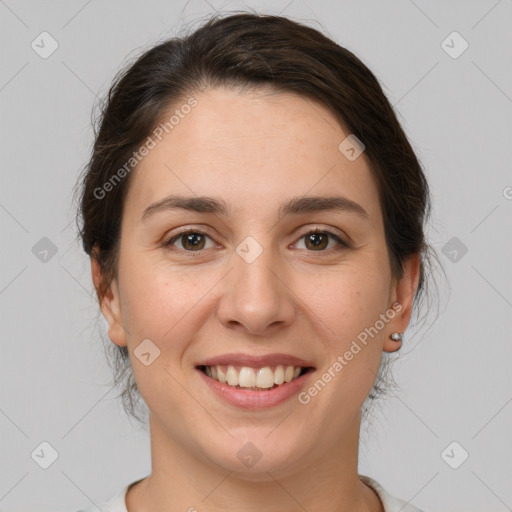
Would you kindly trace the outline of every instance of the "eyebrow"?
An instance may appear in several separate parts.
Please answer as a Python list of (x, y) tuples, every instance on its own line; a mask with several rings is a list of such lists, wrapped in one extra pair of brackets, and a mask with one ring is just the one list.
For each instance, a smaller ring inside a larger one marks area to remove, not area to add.
[[(369, 215), (361, 205), (346, 197), (337, 195), (338, 196), (310, 196), (293, 198), (281, 204), (278, 211), (279, 217), (291, 214), (300, 214), (324, 211), (338, 211), (352, 213), (357, 215), (364, 219), (369, 220)], [(209, 213), (228, 217), (232, 215), (232, 210), (224, 200), (206, 196), (187, 197), (174, 195), (170, 195), (148, 206), (144, 211), (141, 217), (140, 222), (144, 221), (151, 216), (160, 212), (177, 209), (182, 209), (199, 213)]]

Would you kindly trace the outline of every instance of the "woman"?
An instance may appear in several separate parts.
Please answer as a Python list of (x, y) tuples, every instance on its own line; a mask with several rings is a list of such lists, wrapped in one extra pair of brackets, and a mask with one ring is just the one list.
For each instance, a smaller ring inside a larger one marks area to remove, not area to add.
[(92, 276), (110, 339), (119, 356), (118, 378), (127, 381), (123, 396), (132, 408), (138, 392), (149, 409), (152, 474), (126, 487), (100, 509), (119, 512), (217, 510), (412, 512), (420, 509), (388, 494), (374, 479), (357, 473), (359, 434), (365, 401), (381, 388), (386, 355), (397, 351), (425, 285), (425, 265), (430, 250), (423, 232), (429, 206), (428, 185), (419, 163), (376, 78), (358, 58), (317, 31), (282, 17), (239, 14), (210, 20), (186, 38), (169, 40), (150, 49), (116, 80), (105, 103), (92, 157), (83, 179), (80, 210), (82, 243), (92, 262)]

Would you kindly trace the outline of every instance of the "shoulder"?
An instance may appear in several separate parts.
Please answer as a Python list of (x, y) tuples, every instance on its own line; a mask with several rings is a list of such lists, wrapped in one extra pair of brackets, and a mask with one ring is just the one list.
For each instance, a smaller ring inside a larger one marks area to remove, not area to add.
[[(424, 512), (424, 511), (405, 501), (391, 495), (375, 480), (365, 475), (359, 475), (359, 479), (372, 488), (376, 492), (383, 504), (384, 508), (384, 512)], [(129, 487), (137, 482), (134, 482), (127, 485), (111, 498), (107, 500), (87, 508), (74, 511), (77, 512), (97, 512), (98, 508), (104, 512), (128, 512), (126, 506), (126, 495)]]
[(391, 495), (375, 480), (365, 475), (359, 475), (360, 480), (372, 488), (377, 493), (383, 504), (384, 512), (424, 512), (424, 511), (405, 501)]

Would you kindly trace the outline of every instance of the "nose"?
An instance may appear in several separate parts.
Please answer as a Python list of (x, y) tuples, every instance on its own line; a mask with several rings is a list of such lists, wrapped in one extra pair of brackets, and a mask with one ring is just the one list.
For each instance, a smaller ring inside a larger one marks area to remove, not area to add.
[(291, 324), (295, 314), (295, 296), (290, 286), (290, 278), (286, 269), (278, 260), (271, 249), (266, 248), (254, 261), (246, 260), (237, 253), (233, 253), (232, 268), (222, 281), (222, 290), (217, 310), (218, 318), (224, 326), (254, 335), (264, 335)]

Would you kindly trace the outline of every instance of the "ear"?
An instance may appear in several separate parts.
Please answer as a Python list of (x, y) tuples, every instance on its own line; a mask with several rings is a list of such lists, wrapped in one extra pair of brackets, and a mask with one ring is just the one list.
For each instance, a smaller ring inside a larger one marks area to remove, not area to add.
[[(126, 332), (123, 326), (122, 319), (118, 284), (116, 279), (113, 279), (100, 304), (101, 310), (108, 324), (108, 336), (112, 342), (119, 346), (127, 346)], [(91, 258), (91, 270), (93, 282), (97, 293), (98, 299), (100, 300), (99, 292), (103, 277), (100, 265), (94, 254)]]
[(386, 337), (384, 341), (383, 350), (387, 352), (393, 352), (399, 349), (402, 343), (401, 341), (395, 341), (390, 338), (391, 334), (395, 332), (404, 333), (410, 321), (412, 311), (414, 296), (419, 283), (420, 271), (420, 254), (416, 253), (408, 258), (403, 264), (404, 274), (401, 279), (394, 281), (390, 296), (391, 297), (390, 308), (395, 311), (395, 316), (387, 325)]

